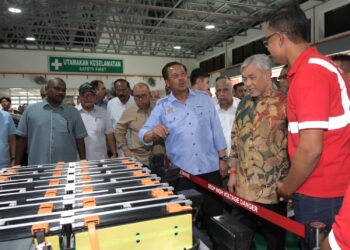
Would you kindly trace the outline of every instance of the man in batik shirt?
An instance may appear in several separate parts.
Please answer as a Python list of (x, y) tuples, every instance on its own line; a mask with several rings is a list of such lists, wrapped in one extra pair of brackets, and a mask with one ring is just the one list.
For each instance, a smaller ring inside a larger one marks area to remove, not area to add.
[[(289, 167), (289, 163), (287, 155), (287, 131), (286, 108), (286, 95), (274, 89), (271, 77), (271, 66), (269, 58), (266, 55), (260, 54), (251, 56), (244, 61), (241, 67), (241, 71), (247, 94), (241, 101), (238, 107), (235, 120), (232, 131), (231, 166), (229, 182), (228, 184), (229, 190), (246, 199), (257, 203), (262, 206), (274, 211), (282, 215), (286, 215), (286, 204), (279, 202), (277, 194), (277, 187), (287, 174)], [(255, 232), (259, 221), (262, 226), (262, 231), (267, 242), (267, 249), (285, 249), (285, 230), (239, 207), (234, 206), (232, 213), (234, 217)]]

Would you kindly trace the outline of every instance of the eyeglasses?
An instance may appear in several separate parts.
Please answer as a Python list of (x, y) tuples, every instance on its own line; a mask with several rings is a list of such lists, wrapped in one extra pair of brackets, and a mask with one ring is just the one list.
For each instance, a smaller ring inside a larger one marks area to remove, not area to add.
[(265, 47), (268, 47), (270, 38), (272, 38), (274, 35), (279, 34), (286, 34), (289, 32), (275, 32), (270, 35), (266, 37), (262, 38), (262, 42)]
[(284, 80), (288, 78), (288, 75), (286, 74), (285, 74), (278, 76), (277, 79), (280, 80)]
[(139, 101), (139, 100), (147, 98), (148, 95), (146, 94), (142, 94), (144, 95), (134, 95), (134, 97), (135, 101)]

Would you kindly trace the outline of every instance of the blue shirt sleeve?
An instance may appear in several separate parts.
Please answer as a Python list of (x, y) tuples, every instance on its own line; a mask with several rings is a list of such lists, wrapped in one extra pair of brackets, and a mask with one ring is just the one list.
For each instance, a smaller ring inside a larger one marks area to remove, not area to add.
[(11, 135), (16, 134), (16, 128), (13, 120), (10, 114), (8, 117), (9, 126), (8, 127), (8, 135)]
[(161, 124), (162, 108), (161, 102), (160, 104), (159, 101), (152, 111), (146, 122), (140, 130), (138, 136), (139, 134), (139, 141), (145, 145), (149, 146), (153, 144), (153, 142), (148, 143), (144, 142), (144, 135), (148, 132), (154, 129), (157, 125)]
[(213, 134), (214, 140), (214, 144), (215, 148), (218, 152), (227, 148), (226, 141), (223, 132), (219, 117), (214, 104), (211, 100), (207, 103), (209, 103), (209, 107), (211, 110), (211, 123)]
[(27, 108), (27, 109), (22, 115), (20, 119), (20, 121), (17, 128), (16, 134), (23, 137), (27, 137), (28, 131), (28, 112), (30, 112), (30, 107)]

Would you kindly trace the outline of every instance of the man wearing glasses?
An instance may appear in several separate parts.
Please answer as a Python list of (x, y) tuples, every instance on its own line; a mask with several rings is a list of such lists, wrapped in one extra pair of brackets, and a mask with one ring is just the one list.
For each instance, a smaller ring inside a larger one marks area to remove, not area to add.
[[(189, 89), (187, 70), (185, 66), (177, 62), (171, 62), (164, 66), (162, 72), (166, 85), (172, 90), (169, 95), (158, 101), (150, 116), (145, 124), (141, 129), (139, 133), (139, 137), (140, 141), (147, 145), (151, 144), (153, 140), (159, 137), (165, 139), (166, 152), (173, 165), (199, 177), (203, 178), (216, 185), (221, 186), (221, 177), (227, 176), (227, 165), (226, 144), (219, 118), (214, 105), (207, 93), (201, 91)], [(221, 199), (197, 186), (184, 178), (179, 178), (175, 187), (176, 191), (194, 188), (205, 194), (203, 205), (203, 222), (205, 228), (207, 226), (211, 216), (221, 215), (222, 211)]]
[[(147, 84), (140, 82), (135, 85), (133, 89), (134, 100), (136, 104), (126, 109), (121, 116), (121, 117), (117, 124), (115, 131), (115, 136), (117, 143), (118, 147), (120, 147), (126, 157), (134, 157), (144, 165), (149, 166), (149, 159), (151, 152), (152, 147), (141, 144), (139, 140), (138, 135), (140, 129), (144, 124), (149, 116), (154, 106), (154, 104), (151, 100), (150, 90)], [(129, 147), (127, 140), (127, 133), (128, 129), (130, 132), (131, 144)]]
[[(329, 230), (340, 207), (350, 179), (350, 98), (349, 85), (348, 81), (332, 61), (318, 52), (316, 48), (310, 47), (307, 42), (308, 21), (304, 13), (297, 4), (283, 6), (268, 18), (264, 42), (277, 64), (288, 64), (290, 68), (288, 75), (290, 86), (287, 99), (287, 116), (289, 124), (288, 139), (288, 147), (291, 164), (291, 168), (284, 182), (278, 189), (281, 199), (288, 200), (293, 197), (296, 220), (304, 224), (314, 221), (320, 221), (325, 223)], [(307, 249), (306, 245), (302, 241), (302, 248)]]

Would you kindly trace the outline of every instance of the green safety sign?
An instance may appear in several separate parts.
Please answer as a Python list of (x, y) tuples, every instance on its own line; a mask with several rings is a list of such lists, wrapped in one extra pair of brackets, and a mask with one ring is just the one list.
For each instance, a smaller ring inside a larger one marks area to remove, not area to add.
[(63, 72), (86, 73), (123, 73), (123, 60), (108, 59), (88, 58), (59, 57), (49, 56), (49, 72)]

